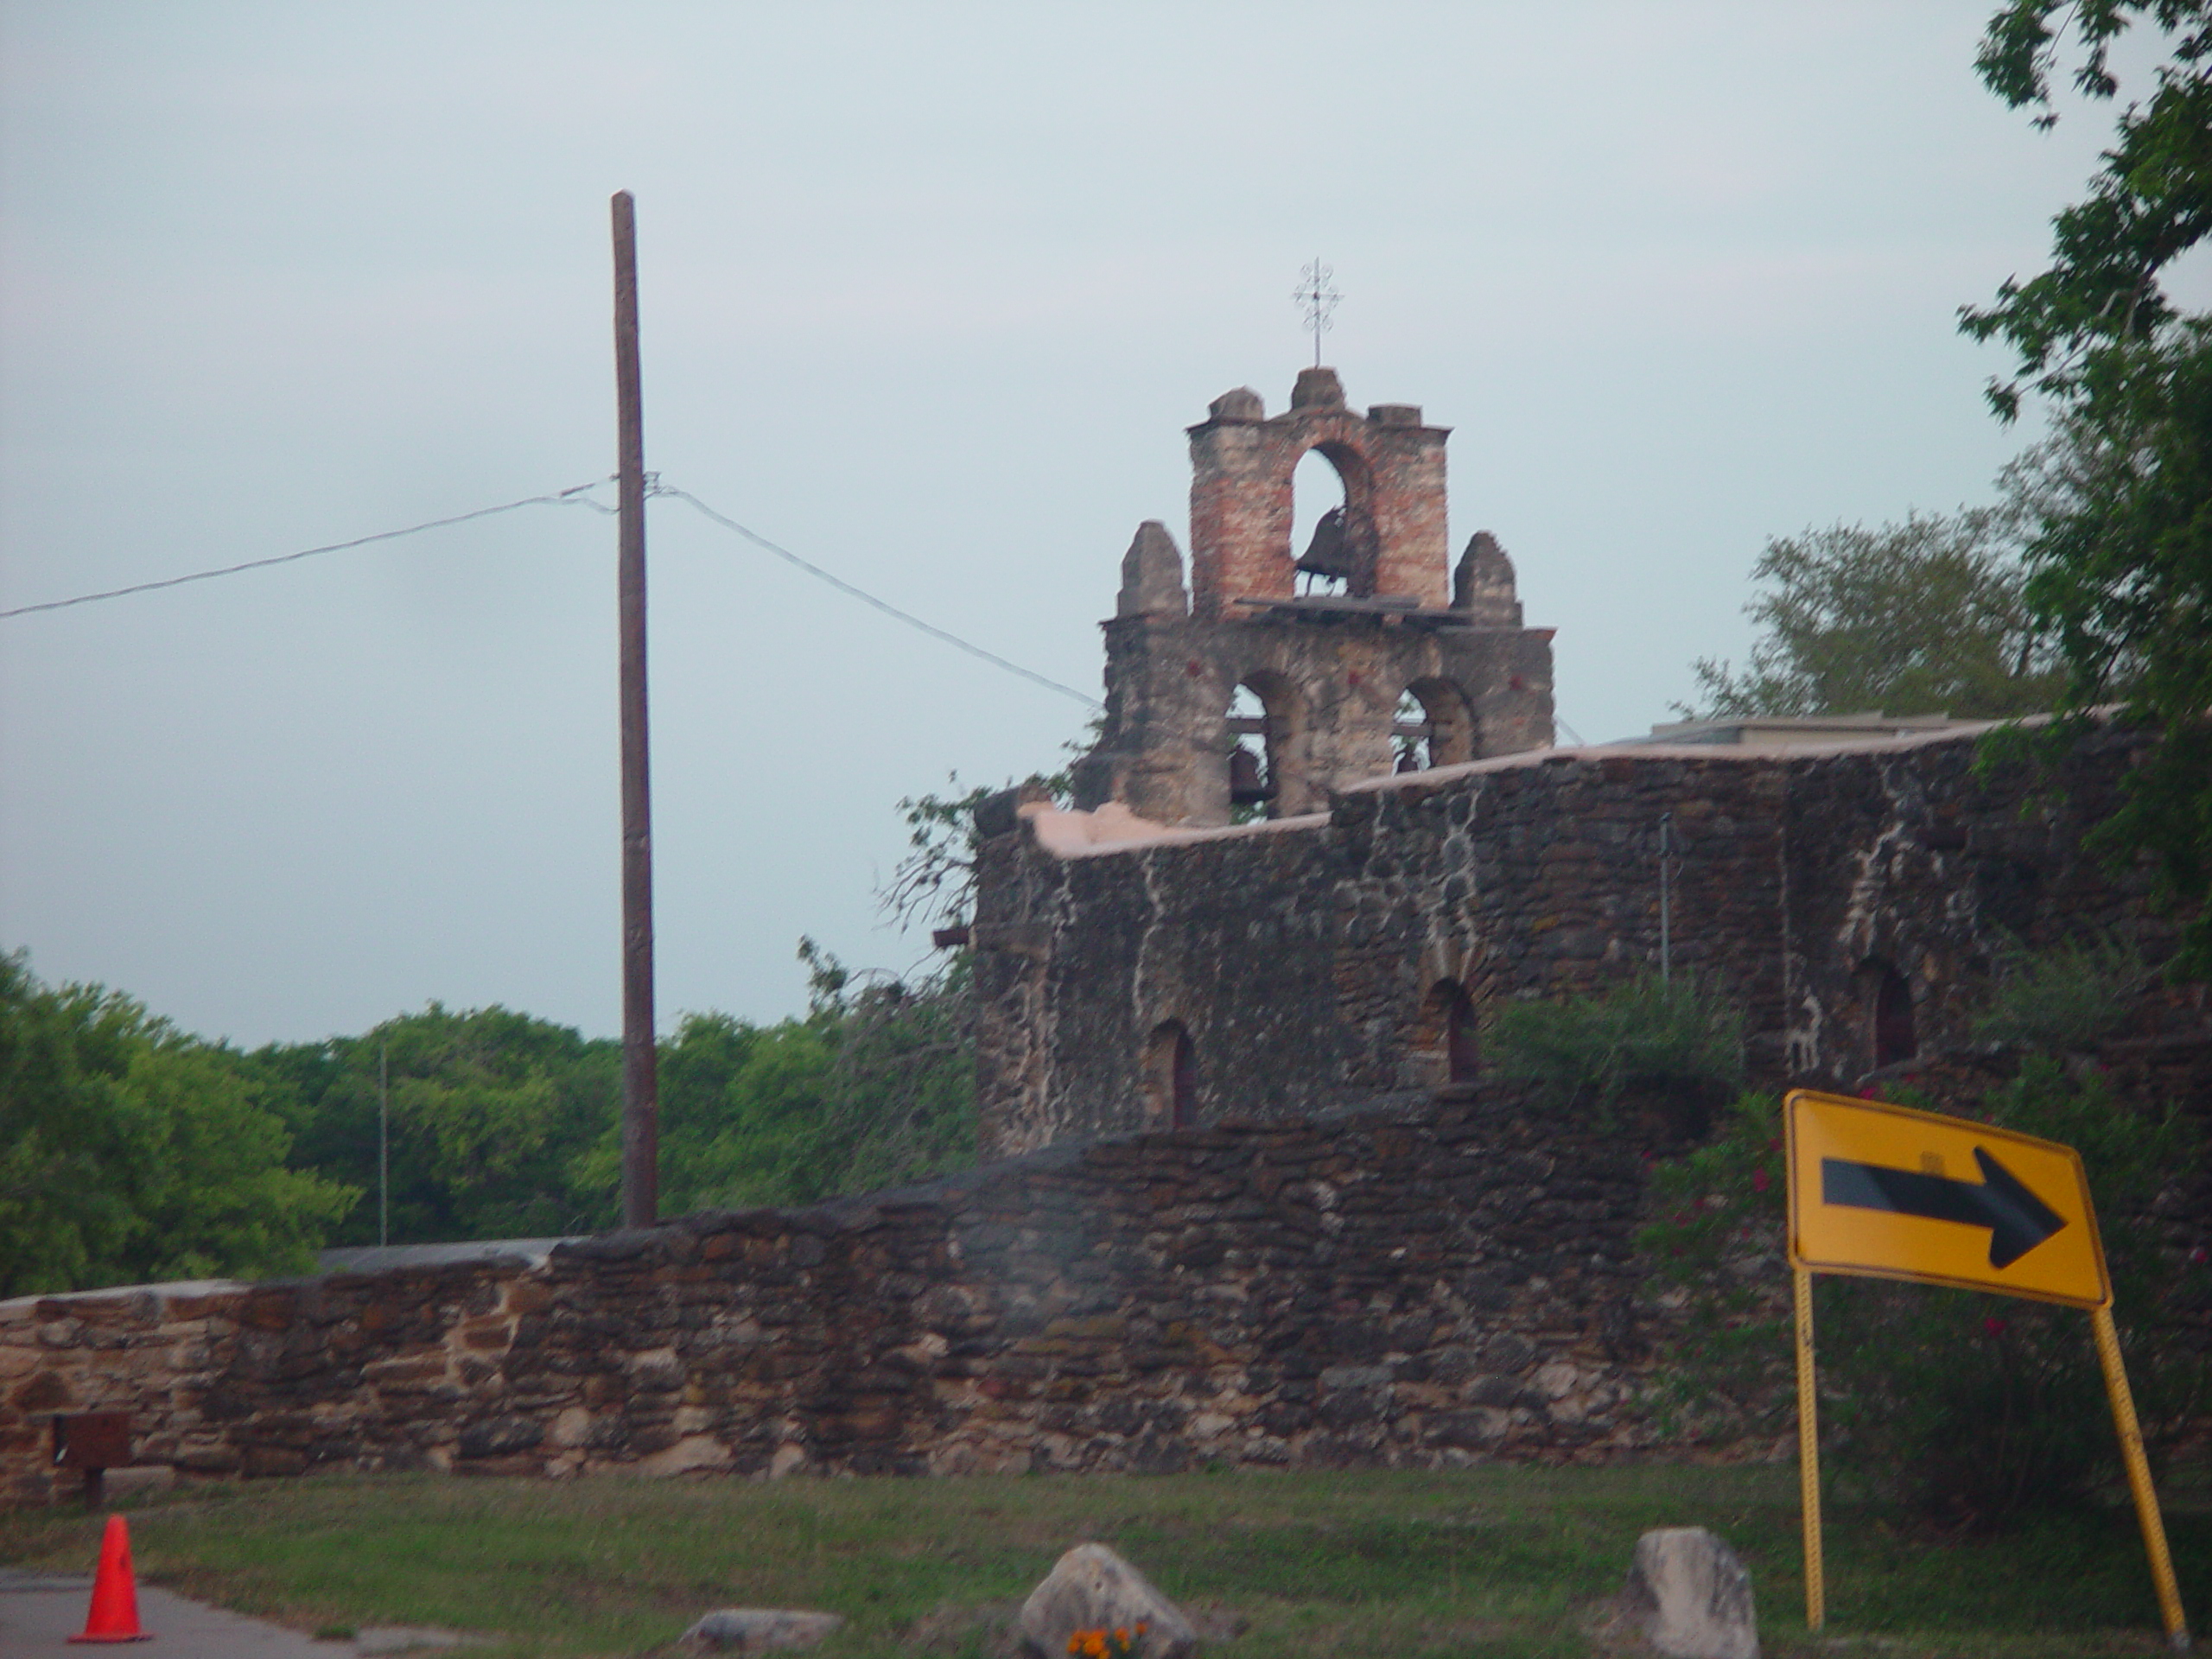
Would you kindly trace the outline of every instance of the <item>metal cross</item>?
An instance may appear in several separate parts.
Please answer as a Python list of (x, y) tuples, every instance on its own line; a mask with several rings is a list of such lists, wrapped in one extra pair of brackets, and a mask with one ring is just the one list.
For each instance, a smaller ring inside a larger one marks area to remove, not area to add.
[(1301, 272), (1300, 285), (1292, 296), (1303, 310), (1305, 325), (1313, 332), (1315, 346), (1314, 366), (1321, 367), (1321, 335), (1332, 327), (1330, 315), (1343, 296), (1331, 285), (1334, 271), (1318, 257)]

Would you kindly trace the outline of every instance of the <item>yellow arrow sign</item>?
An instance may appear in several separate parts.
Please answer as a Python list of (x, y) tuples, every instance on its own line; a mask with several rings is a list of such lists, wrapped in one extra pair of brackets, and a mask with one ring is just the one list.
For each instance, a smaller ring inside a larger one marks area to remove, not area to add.
[(2109, 1306), (2112, 1291), (2081, 1160), (2072, 1147), (1963, 1120), (1876, 1103), (1800, 1090), (1785, 1101), (1792, 1264), (1807, 1269), (1951, 1285), (2093, 1308)]
[(2082, 1161), (2072, 1147), (1961, 1120), (1882, 1103), (1798, 1090), (1784, 1099), (1790, 1252), (1794, 1283), (1808, 1630), (1821, 1631), (1825, 1618), (1812, 1291), (1814, 1272), (1848, 1274), (1979, 1289), (2088, 1307), (2166, 1633), (2177, 1651), (2188, 1649), (2190, 1637), (2111, 1312), (2112, 1291)]

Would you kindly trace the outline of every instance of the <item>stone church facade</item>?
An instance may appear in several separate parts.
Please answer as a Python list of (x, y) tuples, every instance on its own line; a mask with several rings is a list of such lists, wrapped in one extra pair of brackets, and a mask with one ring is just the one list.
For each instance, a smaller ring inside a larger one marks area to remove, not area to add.
[[(1563, 750), (1552, 747), (1550, 631), (1522, 626), (1511, 567), (1491, 536), (1477, 535), (1448, 572), (1442, 430), (1406, 404), (1350, 413), (1332, 371), (1305, 371), (1287, 413), (1268, 419), (1255, 393), (1230, 392), (1192, 429), (1191, 585), (1167, 531), (1148, 523), (1129, 549), (1107, 642), (1108, 710), (1097, 747), (1077, 764), (1075, 810), (1011, 792), (981, 808), (976, 947), (981, 1144), (987, 1157), (1137, 1129), (1304, 1118), (1359, 1104), (1425, 1102), (1439, 1084), (1478, 1074), (1484, 1009), (1498, 999), (1588, 991), (1662, 966), (1719, 988), (1743, 1013), (1752, 1078), (1840, 1084), (1967, 1037), (1972, 1012), (2009, 950), (2099, 934), (2128, 938), (2155, 963), (2168, 950), (2171, 923), (2148, 912), (2139, 877), (2112, 873), (2081, 850), (2083, 831), (2110, 810), (2133, 740), (2103, 731), (2052, 782), (1977, 767), (1979, 726), (1773, 742), (1660, 741)], [(1295, 594), (1289, 474), (1306, 449), (1327, 453), (1344, 480), (1343, 592)], [(1240, 722), (1229, 710), (1238, 685), (1256, 690), (1266, 713)], [(1231, 823), (1241, 803), (1262, 805), (1265, 820)]]

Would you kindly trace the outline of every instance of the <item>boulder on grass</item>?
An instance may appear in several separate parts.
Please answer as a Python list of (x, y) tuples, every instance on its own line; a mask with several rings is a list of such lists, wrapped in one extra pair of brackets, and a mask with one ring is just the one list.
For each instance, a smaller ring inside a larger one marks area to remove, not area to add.
[(1618, 1624), (1668, 1659), (1760, 1659), (1750, 1573), (1725, 1541), (1701, 1527), (1649, 1530), (1639, 1539), (1626, 1586), (1620, 1595)]
[(1103, 1544), (1086, 1543), (1069, 1550), (1025, 1601), (1014, 1630), (1024, 1649), (1040, 1659), (1066, 1659), (1070, 1637), (1078, 1630), (1146, 1628), (1133, 1649), (1142, 1659), (1187, 1659), (1197, 1649), (1197, 1635), (1190, 1620), (1129, 1564)]
[(695, 1651), (747, 1653), (816, 1645), (844, 1624), (838, 1615), (807, 1611), (734, 1608), (711, 1611), (699, 1619), (679, 1638), (681, 1644)]

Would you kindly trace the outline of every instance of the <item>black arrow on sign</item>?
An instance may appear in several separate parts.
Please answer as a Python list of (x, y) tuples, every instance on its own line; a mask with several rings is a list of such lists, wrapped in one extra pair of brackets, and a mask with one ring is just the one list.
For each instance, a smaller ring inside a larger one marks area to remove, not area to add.
[(1916, 1172), (1826, 1158), (1821, 1160), (1822, 1199), (1828, 1205), (1862, 1208), (1991, 1229), (1989, 1262), (1993, 1268), (2005, 1268), (2068, 1224), (1983, 1147), (1974, 1147), (1974, 1157), (1985, 1179), (1978, 1184)]

